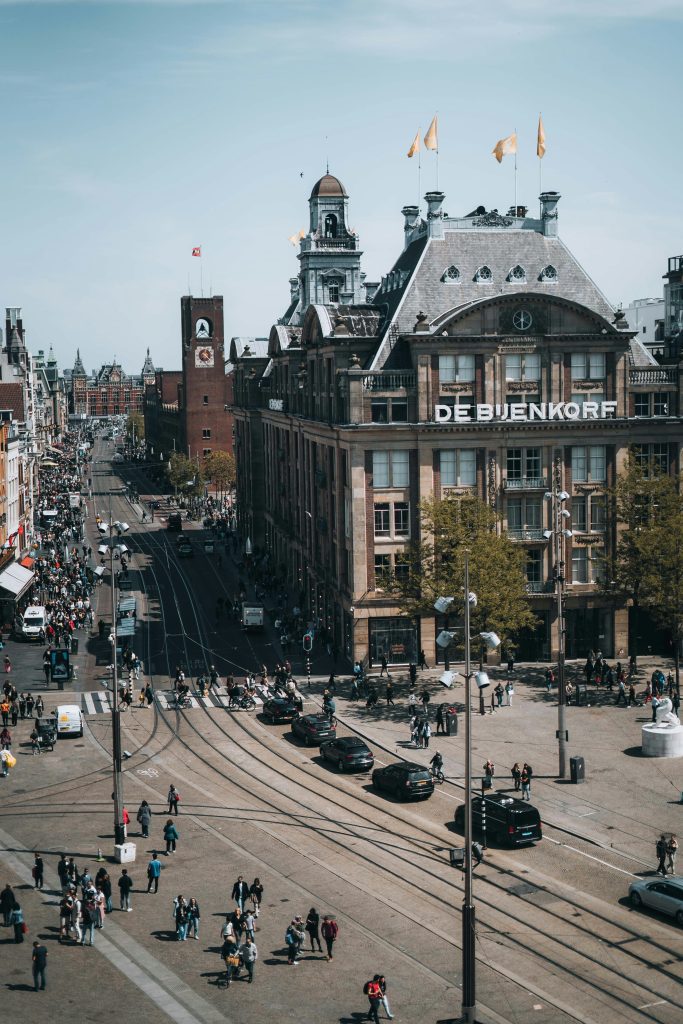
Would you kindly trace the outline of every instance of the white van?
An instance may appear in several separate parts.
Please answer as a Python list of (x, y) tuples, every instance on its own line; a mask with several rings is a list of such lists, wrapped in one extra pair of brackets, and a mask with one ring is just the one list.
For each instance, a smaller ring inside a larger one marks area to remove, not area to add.
[(83, 736), (83, 718), (79, 705), (62, 705), (57, 707), (55, 714), (58, 738), (64, 735), (75, 735), (81, 737)]
[(28, 640), (38, 640), (44, 638), (45, 629), (48, 623), (48, 614), (46, 610), (43, 606), (34, 606), (32, 605), (27, 607), (23, 615), (21, 631), (23, 637)]

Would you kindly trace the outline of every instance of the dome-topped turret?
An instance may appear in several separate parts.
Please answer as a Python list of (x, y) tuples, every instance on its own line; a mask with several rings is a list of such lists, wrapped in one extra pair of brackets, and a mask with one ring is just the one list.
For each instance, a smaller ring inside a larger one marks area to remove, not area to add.
[(343, 185), (338, 178), (328, 173), (327, 173), (317, 181), (312, 190), (310, 198), (329, 196), (338, 196), (348, 198), (348, 194)]

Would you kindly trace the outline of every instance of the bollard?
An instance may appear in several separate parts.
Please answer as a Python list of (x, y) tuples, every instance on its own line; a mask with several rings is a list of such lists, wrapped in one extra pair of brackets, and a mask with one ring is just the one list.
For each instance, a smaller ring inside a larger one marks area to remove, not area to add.
[(105, 859), (102, 854), (101, 848), (98, 847), (97, 855), (96, 860), (98, 862), (103, 862)]

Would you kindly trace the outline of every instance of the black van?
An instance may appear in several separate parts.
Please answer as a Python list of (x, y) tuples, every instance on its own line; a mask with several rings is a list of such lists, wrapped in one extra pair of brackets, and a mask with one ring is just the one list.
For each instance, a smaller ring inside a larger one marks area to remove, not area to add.
[(182, 519), (180, 513), (172, 513), (168, 515), (167, 526), (168, 531), (182, 531)]
[[(485, 797), (486, 805), (486, 827), (487, 837), (500, 844), (513, 847), (539, 841), (543, 838), (539, 811), (529, 803), (503, 794), (490, 794)], [(478, 796), (472, 800), (472, 825), (474, 834), (481, 833), (482, 806), (483, 798)], [(464, 825), (464, 805), (460, 805), (455, 812), (454, 819), (457, 826), (462, 829)]]

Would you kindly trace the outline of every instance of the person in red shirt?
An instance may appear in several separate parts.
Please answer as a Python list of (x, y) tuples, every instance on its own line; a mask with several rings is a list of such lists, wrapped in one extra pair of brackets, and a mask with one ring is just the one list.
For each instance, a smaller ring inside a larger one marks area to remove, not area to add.
[(382, 992), (379, 981), (380, 975), (375, 975), (372, 981), (367, 982), (364, 990), (368, 996), (369, 1004), (368, 1020), (373, 1020), (375, 1024), (379, 1024), (378, 1009), (381, 1004)]

